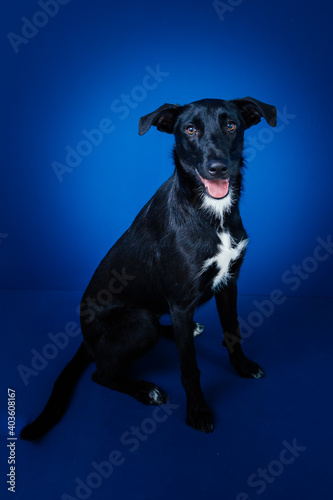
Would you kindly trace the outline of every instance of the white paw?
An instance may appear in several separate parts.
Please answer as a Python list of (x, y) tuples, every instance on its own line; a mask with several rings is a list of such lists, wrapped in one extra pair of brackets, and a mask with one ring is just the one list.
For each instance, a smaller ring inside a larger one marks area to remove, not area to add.
[(155, 404), (157, 405), (165, 403), (167, 398), (165, 394), (160, 391), (158, 387), (156, 387), (149, 392), (150, 404)]
[(200, 323), (195, 322), (195, 326), (193, 332), (193, 336), (195, 337), (201, 334), (204, 330), (204, 325), (198, 324)]
[(254, 378), (256, 379), (263, 378), (265, 376), (264, 372), (260, 367), (258, 371), (258, 372), (251, 375), (253, 379)]

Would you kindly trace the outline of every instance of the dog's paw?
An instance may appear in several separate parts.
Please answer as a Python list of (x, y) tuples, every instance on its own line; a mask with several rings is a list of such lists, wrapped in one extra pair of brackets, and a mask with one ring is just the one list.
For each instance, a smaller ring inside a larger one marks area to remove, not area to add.
[(187, 424), (195, 429), (203, 432), (208, 433), (212, 432), (214, 428), (213, 417), (212, 413), (208, 406), (197, 408), (192, 408), (188, 410), (186, 421)]
[(194, 322), (193, 336), (195, 337), (201, 334), (204, 330), (204, 325), (202, 325), (196, 322)]
[(257, 370), (256, 372), (251, 371), (251, 378), (256, 378), (256, 379), (260, 378), (264, 378), (265, 376), (265, 374), (262, 368), (260, 368), (260, 366), (256, 364), (258, 369)]
[(252, 378), (257, 379), (265, 377), (265, 374), (262, 368), (256, 363), (252, 361), (244, 356), (240, 359), (232, 359), (231, 357), (231, 362), (234, 367), (239, 375), (244, 378)]
[(158, 387), (156, 385), (148, 394), (148, 403), (145, 404), (155, 405), (159, 405), (164, 404), (168, 401), (168, 395)]
[(136, 381), (136, 389), (136, 393), (134, 397), (144, 404), (149, 405), (159, 405), (164, 404), (168, 401), (168, 397), (166, 393), (161, 389), (153, 383), (141, 380)]

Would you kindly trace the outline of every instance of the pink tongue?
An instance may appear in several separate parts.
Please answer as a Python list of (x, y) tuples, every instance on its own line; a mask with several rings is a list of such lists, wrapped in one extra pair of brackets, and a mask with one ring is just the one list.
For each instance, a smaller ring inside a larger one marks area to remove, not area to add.
[(229, 180), (209, 180), (201, 178), (210, 196), (214, 198), (222, 198), (226, 196), (228, 192), (229, 186)]

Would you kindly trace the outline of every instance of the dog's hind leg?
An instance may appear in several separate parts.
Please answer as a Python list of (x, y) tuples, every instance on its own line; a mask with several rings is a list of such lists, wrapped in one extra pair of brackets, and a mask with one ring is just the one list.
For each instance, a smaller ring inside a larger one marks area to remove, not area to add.
[(168, 399), (165, 393), (153, 383), (142, 380), (132, 380), (122, 376), (123, 368), (147, 352), (156, 344), (160, 337), (158, 320), (147, 311), (139, 310), (123, 309), (111, 312), (107, 319), (96, 318), (89, 328), (82, 326), (82, 331), (87, 342), (92, 356), (96, 364), (96, 370), (92, 376), (93, 381), (105, 387), (130, 395), (144, 404), (157, 405), (165, 403)]

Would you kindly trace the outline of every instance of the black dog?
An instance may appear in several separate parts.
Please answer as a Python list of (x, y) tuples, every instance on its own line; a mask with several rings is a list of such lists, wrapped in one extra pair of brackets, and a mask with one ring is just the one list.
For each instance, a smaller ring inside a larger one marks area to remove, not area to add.
[[(21, 438), (34, 439), (41, 436), (59, 421), (65, 410), (75, 383), (88, 363), (93, 360), (97, 368), (92, 377), (95, 382), (129, 395), (146, 404), (158, 405), (166, 402), (167, 397), (161, 389), (147, 381), (126, 379), (122, 372), (125, 365), (145, 353), (164, 335), (174, 337), (178, 347), (183, 385), (187, 396), (187, 423), (198, 430), (209, 432), (213, 431), (213, 416), (205, 401), (200, 385), (200, 372), (197, 365), (193, 336), (201, 331), (202, 327), (193, 322), (194, 310), (214, 295), (224, 333), (224, 344), (228, 349), (232, 365), (242, 377), (259, 378), (265, 376), (260, 367), (245, 356), (240, 345), (241, 340), (237, 317), (237, 279), (247, 244), (247, 235), (243, 227), (239, 211), (239, 201), (242, 187), (243, 149), (244, 130), (259, 122), (263, 116), (272, 127), (276, 125), (276, 108), (248, 97), (229, 101), (210, 99), (200, 100), (184, 106), (166, 104), (140, 119), (139, 134), (144, 135), (153, 124), (160, 131), (175, 135), (174, 159), (176, 167), (174, 173), (160, 188), (138, 215), (131, 226), (110, 250), (97, 269), (84, 294), (81, 305), (81, 326), (84, 339), (77, 353), (58, 378), (49, 401), (40, 416), (21, 431)], [(161, 326), (158, 319), (165, 313), (170, 313), (172, 326)]]

